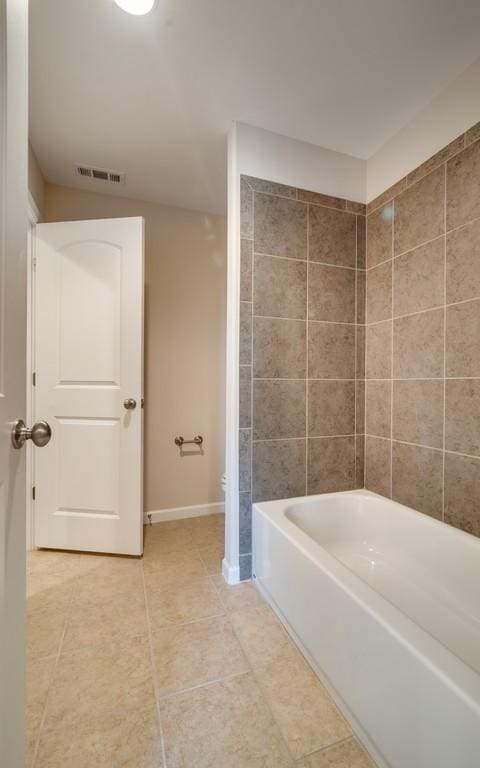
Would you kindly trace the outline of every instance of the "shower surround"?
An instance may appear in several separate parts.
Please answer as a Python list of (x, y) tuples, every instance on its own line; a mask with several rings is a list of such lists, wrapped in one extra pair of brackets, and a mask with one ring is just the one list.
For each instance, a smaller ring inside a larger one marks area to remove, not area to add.
[(476, 124), (368, 205), (367, 217), (366, 380), (366, 435), (365, 487), (475, 535), (480, 536), (480, 124)]
[(364, 395), (365, 324), (365, 208), (363, 204), (241, 175), (241, 253), (239, 395), (239, 486), (240, 578), (249, 578), (251, 574), (251, 502), (359, 488), (364, 486)]
[(480, 530), (480, 130), (479, 122), (367, 205), (245, 176), (240, 176), (241, 277), (240, 302), (239, 435), (239, 489), (240, 575), (243, 580), (251, 575), (251, 506), (253, 502), (365, 487), (477, 536)]

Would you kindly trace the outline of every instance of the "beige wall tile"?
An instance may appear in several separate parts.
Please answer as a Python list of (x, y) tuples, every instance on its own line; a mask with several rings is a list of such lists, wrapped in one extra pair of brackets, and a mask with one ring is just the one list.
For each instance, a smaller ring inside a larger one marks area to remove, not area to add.
[(442, 237), (429, 243), (397, 257), (394, 261), (394, 316), (404, 315), (444, 305), (445, 285), (445, 241)]
[(307, 263), (288, 259), (255, 254), (254, 259), (254, 292), (253, 311), (255, 315), (301, 319), (306, 319), (307, 277)]
[(305, 495), (305, 460), (306, 444), (305, 439), (273, 440), (254, 443), (253, 448), (253, 502), (299, 496)]
[(392, 324), (390, 320), (366, 327), (366, 378), (370, 379), (375, 378), (385, 379), (391, 377), (392, 341)]
[(390, 261), (371, 269), (367, 273), (366, 318), (368, 323), (376, 322), (388, 319), (392, 317), (392, 265)]
[(310, 438), (308, 442), (308, 494), (324, 493), (338, 491), (343, 491), (353, 489), (355, 484), (355, 437), (345, 437)]
[(301, 321), (254, 317), (254, 353), (253, 374), (255, 378), (305, 378), (306, 372), (306, 323)]
[(366, 267), (370, 268), (392, 258), (392, 247), (393, 203), (389, 203), (369, 215), (366, 220), (367, 235), (366, 242), (367, 251), (366, 260)]
[(298, 201), (255, 192), (254, 217), (254, 252), (300, 259), (305, 259), (307, 251), (307, 204)]
[(241, 245), (240, 268), (240, 300), (251, 302), (252, 300), (252, 272), (253, 250), (253, 240), (242, 239), (241, 238)]
[(264, 668), (258, 669), (255, 673), (271, 707), (275, 718), (294, 758), (299, 759), (312, 752), (330, 745), (350, 735), (351, 731), (316, 676), (303, 659), (299, 657), (286, 663), (282, 662), (272, 664)]
[(425, 448), (394, 441), (392, 445), (392, 499), (438, 519), (442, 518), (443, 490), (443, 453), (429, 448)]
[(300, 189), (298, 189), (298, 199), (309, 203), (345, 210), (347, 206), (347, 201), (344, 199), (331, 196), (316, 192)]
[(338, 744), (316, 753), (315, 753), (300, 761), (296, 768), (376, 768), (372, 760), (357, 741), (352, 737)]
[(266, 768), (291, 768), (291, 760), (279, 730), (253, 676), (246, 674), (224, 681), (173, 696), (163, 700), (161, 707), (161, 717), (164, 734), (167, 764), (176, 768), (210, 768), (216, 766), (223, 768), (249, 768), (255, 764)]
[(365, 216), (366, 214), (366, 204), (347, 200), (346, 205), (347, 210)]
[(355, 375), (355, 326), (318, 322), (310, 322), (308, 333), (308, 378), (334, 378), (353, 379)]
[(251, 383), (252, 371), (251, 366), (240, 366), (239, 371), (239, 428), (251, 428)]
[(392, 435), (394, 439), (406, 442), (415, 443), (431, 447), (443, 448), (443, 430), (444, 384), (443, 380), (413, 380), (409, 381), (393, 381), (393, 428)]
[(390, 440), (367, 436), (365, 447), (365, 488), (390, 498), (391, 474), (391, 442)]
[(158, 690), (161, 696), (197, 686), (215, 680), (248, 671), (249, 665), (227, 617), (219, 617), (178, 626), (159, 629), (153, 633), (152, 643), (155, 665), (155, 672)]
[(382, 437), (390, 437), (391, 425), (391, 381), (380, 381), (370, 380), (366, 382), (366, 433), (373, 436)]
[(251, 446), (252, 434), (251, 429), (239, 429), (239, 488), (240, 492), (245, 492), (250, 490), (251, 482)]
[(332, 435), (349, 435), (355, 433), (355, 381), (326, 381), (308, 381), (308, 436), (313, 437)]
[(293, 187), (275, 182), (270, 181), (249, 176), (243, 176), (243, 177), (254, 191), (285, 197), (296, 199), (297, 195), (297, 191), (295, 187)]
[(446, 396), (445, 409), (446, 449), (452, 451), (480, 456), (480, 380), (446, 380)]
[(464, 148), (464, 135), (462, 134), (440, 150), (410, 173), (407, 175), (407, 183), (409, 186), (422, 178), (451, 157)]
[(395, 378), (432, 378), (443, 377), (444, 371), (444, 308), (395, 319), (393, 325), (393, 348), (394, 352), (393, 369)]
[(252, 358), (252, 304), (249, 302), (240, 302), (240, 327), (239, 350), (239, 361), (240, 365), (247, 365), (251, 364)]
[(407, 178), (405, 176), (367, 204), (367, 215), (390, 201), (406, 188), (407, 182)]
[(446, 294), (447, 304), (470, 299), (480, 296), (480, 219), (479, 219), (447, 234), (446, 271)]
[(253, 380), (253, 439), (257, 440), (299, 437), (305, 437), (306, 431), (306, 384), (304, 380)]
[(355, 323), (355, 270), (310, 262), (308, 266), (308, 316), (310, 320), (326, 320), (332, 322), (338, 322)]
[(356, 267), (356, 216), (352, 213), (316, 206), (309, 206), (309, 261), (322, 262), (339, 266)]
[(480, 142), (476, 141), (447, 162), (447, 229), (452, 229), (480, 216)]
[(445, 167), (441, 166), (399, 195), (395, 200), (395, 215), (394, 242), (395, 254), (402, 253), (438, 236), (444, 232), (445, 201)]
[(356, 222), (357, 224), (357, 258), (356, 265), (358, 269), (366, 269), (366, 216), (357, 216)]
[(480, 138), (480, 122), (478, 122), (467, 131), (465, 135), (465, 143), (467, 146), (473, 142)]
[(453, 306), (446, 307), (446, 377), (480, 377), (480, 299)]
[(253, 192), (245, 177), (241, 177), (240, 186), (240, 200), (241, 204), (240, 213), (240, 233), (242, 238), (253, 238)]
[(480, 507), (479, 503), (480, 493), (480, 459), (472, 458), (451, 453), (446, 453), (445, 458), (445, 514), (444, 518), (446, 522), (469, 533), (480, 536)]

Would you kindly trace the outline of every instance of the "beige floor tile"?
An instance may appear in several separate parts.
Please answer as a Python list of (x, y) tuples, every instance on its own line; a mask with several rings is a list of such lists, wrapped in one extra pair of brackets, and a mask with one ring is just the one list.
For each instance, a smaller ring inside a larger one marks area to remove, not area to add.
[(181, 550), (190, 550), (195, 549), (196, 545), (194, 539), (194, 534), (192, 529), (184, 526), (180, 527), (169, 527), (169, 522), (157, 524), (152, 526), (152, 530), (146, 537), (144, 541), (144, 551), (155, 550), (162, 552)]
[(26, 631), (27, 649), (27, 656), (32, 659), (44, 657), (55, 656), (58, 652), (67, 619), (67, 613), (63, 606), (59, 606), (58, 609), (52, 607), (27, 611), (27, 627)]
[(315, 751), (331, 745), (351, 735), (350, 729), (336, 708), (328, 694), (313, 671), (299, 655), (295, 660), (275, 662), (255, 671), (256, 676), (273, 712), (275, 718), (294, 758), (298, 759)]
[(78, 721), (75, 726), (42, 733), (35, 768), (162, 768), (161, 743), (155, 707), (149, 706), (130, 713), (125, 718), (125, 713), (120, 710), (100, 719), (94, 723)]
[(227, 617), (219, 617), (214, 619), (208, 619), (184, 625), (165, 628), (154, 631), (152, 639), (155, 661), (157, 683), (160, 694), (164, 695), (211, 681), (248, 671), (248, 663)]
[(83, 722), (96, 721), (117, 709), (125, 714), (154, 701), (153, 680), (147, 638), (143, 636), (95, 647), (89, 647), (75, 653), (62, 653), (57, 665), (52, 683), (50, 687), (44, 729), (51, 730), (72, 726), (79, 720)]
[(27, 574), (34, 575), (44, 572), (57, 573), (65, 571), (76, 575), (80, 561), (80, 555), (76, 553), (50, 550), (32, 550), (27, 553)]
[(151, 623), (153, 628), (157, 628), (174, 624), (179, 624), (220, 615), (224, 612), (223, 608), (216, 591), (208, 577), (185, 585), (178, 585), (159, 590), (153, 589), (147, 591), (147, 600)]
[(253, 667), (263, 666), (291, 655), (295, 648), (286, 632), (269, 607), (265, 604), (262, 606), (242, 609), (231, 613), (231, 619), (235, 630), (248, 659)]
[(246, 674), (232, 679), (168, 697), (161, 702), (161, 715), (165, 742), (167, 765), (172, 768), (290, 768), (292, 763), (278, 729), (252, 675)]
[(234, 585), (228, 585), (221, 574), (210, 577), (214, 585), (226, 610), (229, 612), (248, 608), (265, 606), (265, 602), (261, 595), (252, 582), (245, 582)]
[(75, 652), (83, 648), (93, 646), (101, 646), (110, 642), (119, 642), (126, 638), (136, 637), (141, 635), (145, 636), (147, 631), (145, 604), (142, 600), (129, 601), (128, 596), (121, 595), (104, 602), (100, 602), (95, 604), (86, 602), (73, 605), (65, 633), (63, 648), (64, 652)]
[(200, 558), (195, 559), (191, 559), (179, 564), (172, 564), (164, 565), (159, 569), (145, 569), (145, 582), (147, 590), (154, 589), (164, 589), (171, 586), (177, 586), (189, 584), (196, 580), (204, 578), (208, 575), (207, 570)]
[(78, 579), (64, 579), (58, 578), (58, 574), (51, 574), (46, 573), (32, 577), (28, 576), (27, 585), (27, 610), (31, 612), (48, 609), (66, 611), (73, 598), (78, 583)]
[(201, 559), (210, 575), (220, 574), (222, 571), (222, 563), (224, 556), (224, 545), (223, 542), (221, 544), (217, 543), (206, 547), (200, 548), (198, 551)]
[(128, 565), (119, 566), (113, 562), (106, 561), (95, 568), (91, 568), (79, 578), (75, 592), (75, 605), (84, 604), (99, 604), (113, 600), (122, 600), (138, 603), (144, 600), (142, 567), (140, 561), (130, 561)]
[(195, 563), (203, 565), (203, 561), (200, 557), (198, 550), (174, 550), (162, 551), (154, 549), (145, 549), (143, 559), (143, 567), (145, 573), (151, 573), (159, 571), (167, 567), (172, 566), (188, 565)]
[(354, 738), (350, 738), (338, 744), (313, 754), (296, 764), (296, 768), (375, 768), (375, 764), (369, 756)]
[(43, 715), (45, 704), (50, 683), (52, 679), (52, 675), (56, 660), (56, 657), (38, 658), (31, 658), (27, 659), (26, 675), (26, 718), (27, 740), (34, 744), (36, 740)]

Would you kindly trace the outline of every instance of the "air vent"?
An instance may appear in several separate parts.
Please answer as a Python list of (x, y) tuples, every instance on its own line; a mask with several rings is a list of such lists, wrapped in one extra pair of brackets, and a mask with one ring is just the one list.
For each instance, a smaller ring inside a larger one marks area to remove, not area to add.
[(125, 184), (125, 173), (112, 170), (97, 168), (81, 164), (75, 164), (76, 174), (84, 178), (88, 178), (109, 183), (118, 184)]

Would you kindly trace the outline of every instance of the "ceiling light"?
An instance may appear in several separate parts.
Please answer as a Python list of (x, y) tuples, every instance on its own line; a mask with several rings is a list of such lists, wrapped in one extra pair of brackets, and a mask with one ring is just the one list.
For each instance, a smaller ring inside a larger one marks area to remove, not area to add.
[(152, 11), (157, 1), (158, 0), (115, 0), (115, 2), (120, 8), (128, 13), (135, 15), (144, 15)]

